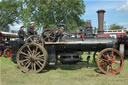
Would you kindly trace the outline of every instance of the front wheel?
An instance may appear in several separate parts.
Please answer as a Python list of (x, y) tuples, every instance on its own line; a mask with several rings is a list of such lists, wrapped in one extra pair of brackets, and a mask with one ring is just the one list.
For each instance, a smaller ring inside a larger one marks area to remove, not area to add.
[(120, 53), (120, 52), (115, 49), (111, 48), (109, 48), (102, 50), (99, 54), (97, 59), (97, 63), (98, 67), (100, 70), (101, 71), (106, 74), (113, 74), (114, 75), (118, 73), (122, 70), (124, 62), (123, 57)]

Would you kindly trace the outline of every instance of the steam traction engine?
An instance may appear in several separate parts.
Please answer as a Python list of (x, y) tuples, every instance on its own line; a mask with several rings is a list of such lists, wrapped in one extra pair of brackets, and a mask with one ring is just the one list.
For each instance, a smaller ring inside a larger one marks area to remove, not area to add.
[[(36, 73), (40, 72), (48, 65), (56, 65), (58, 60), (59, 57), (62, 64), (78, 63), (82, 60), (81, 55), (85, 52), (95, 51), (99, 52), (99, 54), (96, 61), (97, 63), (97, 65), (100, 70), (101, 71), (106, 74), (116, 74), (120, 72), (123, 66), (123, 57), (118, 50), (118, 43), (116, 39), (102, 37), (102, 29), (99, 30), (99, 35), (95, 35), (93, 34), (91, 25), (87, 26), (84, 30), (79, 30), (81, 31), (77, 34), (71, 34), (65, 33), (58, 29), (54, 31), (48, 29), (44, 30), (41, 37), (37, 36), (31, 36), (26, 40), (24, 45), (18, 50), (16, 58), (17, 63), (20, 68), (23, 72), (32, 73)], [(101, 14), (103, 12), (105, 12), (101, 10)]]
[[(58, 56), (60, 56), (60, 60), (62, 64), (71, 63), (76, 63), (82, 60), (81, 56), (83, 52), (90, 51), (96, 51), (100, 52), (96, 61), (99, 69), (104, 73), (107, 74), (116, 74), (120, 72), (123, 66), (123, 57), (117, 49), (118, 49), (118, 44), (116, 40), (111, 38), (95, 37), (93, 37), (89, 38), (90, 34), (88, 35), (85, 36), (87, 37), (83, 40), (81, 37), (75, 38), (77, 37), (68, 36), (62, 37), (61, 40), (55, 42), (51, 41), (51, 40), (55, 39), (53, 31), (47, 30), (43, 35), (41, 39), (39, 36), (32, 36), (27, 39), (25, 43), (19, 50), (17, 54), (17, 62), (20, 68), (23, 72), (26, 72), (37, 73), (43, 70), (46, 65), (56, 65), (57, 59), (58, 61)], [(43, 38), (47, 40), (49, 41), (43, 41)], [(59, 40), (59, 37), (58, 38)]]

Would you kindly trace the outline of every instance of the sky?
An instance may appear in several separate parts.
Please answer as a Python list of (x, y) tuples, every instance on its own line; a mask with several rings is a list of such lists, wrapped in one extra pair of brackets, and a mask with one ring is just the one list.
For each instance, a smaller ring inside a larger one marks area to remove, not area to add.
[[(125, 27), (128, 28), (128, 0), (84, 0), (84, 3), (86, 7), (85, 6), (85, 10), (86, 12), (80, 17), (86, 21), (87, 20), (91, 20), (93, 28), (94, 27), (98, 27), (98, 16), (96, 12), (98, 10), (102, 9), (106, 11), (105, 14), (104, 18), (105, 24), (105, 29), (108, 29), (109, 26), (113, 24), (117, 24)], [(14, 25), (16, 26), (11, 26), (10, 25), (11, 29), (15, 30), (19, 30), (19, 29), (22, 24), (19, 25), (15, 24)]]
[(85, 21), (87, 20), (91, 20), (93, 28), (94, 27), (98, 27), (98, 16), (96, 12), (98, 10), (102, 9), (106, 11), (105, 14), (104, 18), (105, 24), (105, 29), (108, 29), (109, 26), (113, 24), (117, 24), (125, 27), (128, 28), (128, 0), (84, 0), (84, 3), (86, 7), (85, 8), (86, 10), (84, 11), (86, 11), (84, 15), (83, 14), (81, 18), (85, 20)]

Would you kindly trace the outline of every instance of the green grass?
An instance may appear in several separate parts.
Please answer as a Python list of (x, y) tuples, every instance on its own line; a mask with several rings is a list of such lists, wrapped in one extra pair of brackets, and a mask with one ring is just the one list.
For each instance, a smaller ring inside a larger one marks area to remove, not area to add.
[(16, 64), (15, 64), (8, 58), (1, 57), (0, 60), (0, 76), (1, 82), (0, 80), (0, 85), (127, 85), (128, 83), (128, 60), (126, 60), (124, 61), (124, 65), (123, 70), (119, 73), (121, 74), (115, 75), (107, 75), (100, 73), (96, 71), (98, 69), (96, 65), (92, 63), (92, 61), (89, 62), (91, 63), (88, 68), (86, 62), (77, 63), (79, 64), (77, 65), (64, 65), (60, 64), (56, 66), (56, 69), (52, 68), (51, 69), (49, 68), (46, 72), (37, 74), (29, 74), (21, 72), (21, 71)]

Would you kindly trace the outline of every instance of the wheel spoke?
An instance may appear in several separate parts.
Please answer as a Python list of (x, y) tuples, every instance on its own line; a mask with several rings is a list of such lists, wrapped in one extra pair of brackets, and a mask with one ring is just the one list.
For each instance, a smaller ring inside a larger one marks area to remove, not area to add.
[(34, 71), (36, 71), (36, 64), (34, 62)]
[(109, 72), (109, 64), (107, 67), (107, 72)]
[(51, 41), (49, 37), (48, 38), (49, 43)]
[(47, 36), (48, 35), (47, 32), (46, 33), (45, 31), (43, 35)]
[(49, 35), (53, 34), (51, 33), (53, 32), (49, 31)]
[(35, 53), (37, 53), (38, 47), (36, 47)]
[(29, 45), (27, 45), (27, 47), (30, 52), (31, 54), (32, 52)]
[(112, 64), (111, 66), (110, 64), (111, 72), (113, 72)]
[(108, 65), (107, 64), (103, 66), (102, 69), (106, 68)]
[(21, 54), (28, 56), (30, 56), (28, 54), (22, 51), (21, 50)]
[(24, 56), (24, 58), (29, 59), (31, 57), (27, 56)]
[(44, 39), (44, 40), (48, 39), (47, 35)]
[(32, 54), (33, 55), (35, 55), (35, 51), (33, 49)]
[(121, 63), (115, 62), (112, 63), (119, 64)]
[(107, 56), (109, 60), (110, 58), (110, 56), (107, 52)]
[(104, 57), (104, 58), (108, 59), (108, 57), (106, 55), (102, 54)]
[(38, 55), (37, 58), (41, 58), (40, 57), (42, 58), (44, 55), (43, 53), (42, 55)]
[(44, 61), (44, 59), (42, 58), (37, 59), (40, 61)]
[(29, 60), (27, 59), (23, 60), (21, 60), (20, 63), (22, 63)]
[(40, 68), (41, 68), (41, 65), (37, 62), (35, 62), (36, 65)]
[(111, 56), (114, 56), (114, 51), (112, 49), (111, 54)]
[(48, 35), (52, 36), (55, 34), (51, 33)]
[(24, 66), (28, 65), (30, 63), (29, 59), (25, 64)]
[(102, 59), (100, 60), (107, 61), (108, 61), (108, 60), (100, 58)]
[(25, 67), (28, 68), (31, 64), (31, 62), (29, 62), (29, 64)]
[(33, 42), (32, 38), (30, 38), (30, 41)]
[(28, 52), (27, 50), (28, 56), (31, 56), (32, 55), (29, 50)]
[(39, 56), (40, 52), (39, 52), (35, 54), (35, 57)]
[(100, 65), (100, 66), (106, 64), (106, 62), (102, 62)]
[(32, 71), (34, 71), (34, 66), (32, 61), (31, 66)]
[(116, 60), (112, 60), (115, 61), (119, 61), (123, 59), (114, 59)]
[(40, 61), (37, 61), (42, 67), (43, 65)]
[(52, 37), (51, 35), (50, 38), (54, 39), (53, 35)]

